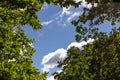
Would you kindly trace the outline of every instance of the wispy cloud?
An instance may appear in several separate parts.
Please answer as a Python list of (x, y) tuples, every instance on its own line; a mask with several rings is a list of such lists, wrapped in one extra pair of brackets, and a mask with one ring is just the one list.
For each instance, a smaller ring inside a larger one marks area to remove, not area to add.
[(44, 3), (43, 7), (42, 5), (42, 10), (44, 10), (48, 8), (50, 6), (46, 3)]
[(55, 76), (49, 76), (48, 75), (47, 80), (55, 80), (54, 77)]
[[(59, 25), (63, 24), (63, 26), (67, 26), (64, 24), (71, 24), (69, 22), (73, 20), (73, 18), (75, 18), (81, 15), (83, 12), (82, 8), (85, 7), (89, 9), (93, 6), (89, 3), (89, 4), (84, 0), (73, 0), (77, 2), (82, 1), (81, 5), (77, 8), (72, 7), (74, 6), (69, 6), (67, 9), (66, 7), (60, 8), (62, 9), (55, 14), (53, 14), (55, 15), (50, 17), (52, 18), (47, 20), (49, 21), (45, 21), (41, 23), (43, 24), (41, 25), (46, 26), (54, 22), (55, 20), (57, 23), (57, 25), (61, 24)], [(45, 3), (43, 7), (41, 8), (44, 9), (48, 9), (49, 5)], [(94, 7), (98, 5), (96, 4), (95, 2)]]
[(48, 20), (50, 21), (41, 22), (42, 25), (45, 26), (46, 26), (53, 22), (55, 20)]
[[(59, 24), (57, 25), (61, 24), (59, 25), (63, 24), (64, 27), (66, 23), (67, 24), (68, 24), (67, 19), (70, 20), (72, 20), (72, 18), (77, 17), (78, 14), (76, 14), (80, 12), (77, 11), (76, 13), (75, 9), (76, 8), (74, 8), (70, 6), (71, 7), (65, 8), (66, 7), (60, 8), (62, 9), (53, 15), (55, 16), (51, 16), (51, 19), (49, 19), (46, 21), (42, 22), (42, 25), (45, 26), (46, 26), (54, 22), (55, 21)], [(45, 7), (47, 9), (48, 9), (46, 6)], [(47, 4), (47, 6), (48, 6), (48, 5)], [(43, 8), (44, 8), (44, 7), (43, 7)]]
[(51, 69), (57, 66), (57, 62), (59, 61), (63, 61), (67, 56), (67, 50), (74, 46), (75, 47), (77, 47), (81, 50), (85, 49), (83, 47), (83, 46), (88, 44), (92, 44), (94, 41), (95, 40), (90, 38), (88, 41), (83, 41), (79, 43), (80, 42), (73, 42), (69, 45), (68, 45), (67, 49), (65, 49), (61, 48), (56, 50), (56, 51), (49, 53), (43, 57), (41, 65), (42, 63), (43, 66), (42, 71), (45, 72), (43, 71), (47, 71), (47, 72)]
[(67, 7), (63, 7), (61, 12), (60, 17), (63, 17), (65, 15), (69, 15), (73, 12), (70, 11), (71, 7), (65, 8)]
[(80, 12), (74, 12), (72, 15), (67, 18), (67, 22), (70, 22), (74, 17), (78, 17), (80, 14)]

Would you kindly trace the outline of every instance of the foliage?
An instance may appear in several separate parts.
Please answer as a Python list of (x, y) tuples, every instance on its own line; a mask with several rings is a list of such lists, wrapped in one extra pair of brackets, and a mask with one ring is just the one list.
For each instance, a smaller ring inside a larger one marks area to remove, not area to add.
[(41, 80), (45, 80), (46, 78), (46, 73), (44, 74), (40, 74), (40, 73), (34, 66), (33, 68), (32, 61), (33, 63), (32, 59), (32, 56), (35, 51), (33, 47), (31, 45), (33, 41), (33, 40), (28, 38), (25, 34), (24, 32), (20, 27), (13, 29), (14, 28), (8, 25), (1, 25), (0, 28), (0, 79), (3, 80), (35, 80), (33, 79)]
[[(54, 73), (55, 78), (58, 80), (119, 80), (120, 78), (120, 62), (119, 64), (120, 58), (120, 54), (119, 56), (120, 50), (120, 32), (118, 28), (118, 30), (114, 29), (108, 34), (108, 33), (101, 32), (97, 31), (100, 29), (96, 26), (103, 23), (107, 20), (108, 21), (114, 26), (116, 22), (120, 22), (120, 7), (119, 0), (86, 0), (86, 1), (88, 4), (92, 4), (92, 7), (88, 9), (89, 8), (84, 8), (83, 11), (82, 15), (79, 16), (78, 19), (71, 22), (76, 28), (77, 35), (74, 37), (76, 37), (76, 41), (85, 40), (86, 40), (90, 37), (96, 39), (96, 40), (93, 44), (84, 46), (84, 50), (80, 51), (78, 48), (74, 47), (68, 50), (68, 57), (63, 61), (58, 62), (58, 67), (62, 68), (63, 71), (59, 73), (57, 72)], [(81, 5), (81, 1), (80, 0), (79, 5)], [(97, 6), (95, 6), (93, 5), (97, 4)]]
[(0, 3), (0, 80), (45, 80), (46, 78), (46, 73), (42, 74), (32, 65), (33, 61), (32, 60), (32, 56), (35, 51), (33, 47), (30, 45), (33, 43), (33, 39), (29, 39), (26, 35), (23, 29), (22, 28), (23, 25), (28, 25), (32, 26), (34, 30), (41, 29), (42, 25), (41, 27), (40, 21), (38, 18), (37, 13), (41, 8), (44, 2), (56, 4), (59, 3), (55, 0), (1, 0)]
[(1, 0), (0, 3), (0, 19), (1, 17), (0, 21), (0, 25), (1, 24), (5, 23), (3, 22), (13, 24), (13, 26), (19, 25), (18, 24), (22, 26), (22, 25), (29, 24), (35, 29), (37, 29), (41, 28), (41, 25), (36, 13), (37, 12), (39, 11), (42, 5), (39, 0)]
[(42, 5), (42, 3), (38, 0), (1, 0), (0, 3), (0, 80), (35, 80), (33, 79), (40, 80), (45, 80), (46, 78), (46, 73), (42, 74), (32, 65), (33, 61), (32, 60), (32, 56), (35, 51), (31, 44), (33, 43), (33, 39), (29, 39), (26, 35), (23, 29), (22, 30), (22, 26), (28, 24), (32, 26), (34, 30), (39, 29), (41, 29), (41, 25), (36, 13), (39, 11)]
[(32, 56), (35, 51), (31, 44), (33, 43), (33, 39), (29, 39), (26, 35), (23, 29), (22, 30), (22, 26), (27, 25), (28, 25), (32, 26), (34, 30), (40, 29), (42, 28), (39, 18), (38, 20), (37, 12), (40, 11), (41, 8), (44, 3), (60, 4), (62, 3), (57, 0), (1, 0), (0, 3), (0, 80), (37, 80), (45, 80), (46, 78), (46, 73), (42, 74), (32, 65), (33, 61), (32, 60)]
[(84, 50), (79, 50), (78, 48), (74, 47), (68, 50), (68, 56), (63, 62), (59, 62), (59, 64), (58, 66), (62, 68), (63, 71), (59, 73), (56, 72), (54, 75), (57, 80), (119, 80), (120, 78), (120, 62), (119, 64), (120, 58), (120, 32), (117, 30), (113, 30), (113, 31), (108, 34), (110, 35), (108, 35), (104, 33), (99, 33), (98, 39), (92, 44), (87, 44), (89, 45), (84, 46)]
[[(32, 26), (34, 30), (41, 29), (42, 27), (38, 18), (37, 13), (41, 8), (44, 3), (51, 3), (57, 5), (57, 4), (61, 6), (62, 7), (69, 7), (70, 5), (73, 6), (78, 7), (81, 3), (81, 1), (77, 3), (73, 0), (1, 0), (0, 3), (0, 79), (3, 80), (35, 80), (33, 79), (40, 80), (45, 80), (46, 78), (46, 73), (42, 74), (32, 65), (32, 56), (35, 51), (33, 47), (31, 45), (33, 41), (33, 40), (28, 38), (22, 28), (23, 25), (28, 25)], [(105, 19), (108, 20), (112, 21), (112, 23), (113, 25), (115, 21), (119, 21), (119, 4), (116, 8), (116, 4), (112, 4), (111, 0), (99, 0), (100, 1), (97, 7), (93, 7), (90, 9), (85, 9), (84, 7), (84, 13), (79, 18), (77, 21), (72, 21), (73, 25), (77, 26), (76, 28), (76, 32), (80, 33), (77, 35), (76, 36), (78, 41), (82, 38), (79, 36), (84, 35), (89, 31), (89, 30), (95, 32), (93, 33), (97, 33), (97, 29), (93, 28), (92, 30), (87, 28), (83, 27), (83, 25), (79, 25), (79, 23), (84, 23), (84, 24), (88, 21), (90, 22), (90, 26), (92, 27), (97, 24), (102, 23)], [(85, 0), (89, 3), (95, 3), (97, 0)], [(74, 51), (77, 53), (83, 53), (82, 51), (76, 50)], [(67, 52), (71, 52), (72, 48), (71, 50)], [(91, 77), (95, 77), (95, 75)], [(64, 78), (61, 80), (65, 80)], [(94, 14), (92, 13), (95, 12)], [(113, 0), (115, 1), (117, 0)]]
[[(120, 5), (119, 0), (85, 0), (89, 3), (87, 4), (92, 4), (92, 8), (84, 8), (83, 11), (82, 16), (81, 14), (77, 20), (73, 20), (72, 23), (76, 28), (76, 32), (78, 33), (76, 36), (76, 40), (79, 41), (82, 39), (85, 39), (87, 37), (93, 37), (90, 35), (94, 35), (98, 29), (97, 25), (99, 25), (103, 23), (105, 22), (103, 21), (107, 21), (106, 20), (110, 22), (112, 26), (113, 24), (113, 26), (117, 23), (115, 22), (120, 22)], [(97, 4), (97, 6), (95, 6), (93, 5)], [(86, 25), (87, 23), (87, 27)]]

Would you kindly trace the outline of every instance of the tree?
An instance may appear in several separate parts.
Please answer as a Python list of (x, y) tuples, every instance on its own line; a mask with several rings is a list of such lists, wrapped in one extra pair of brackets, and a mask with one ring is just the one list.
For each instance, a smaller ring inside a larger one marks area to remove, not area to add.
[(42, 74), (34, 67), (33, 68), (32, 61), (32, 56), (35, 51), (33, 47), (30, 45), (33, 43), (33, 39), (29, 39), (26, 35), (23, 29), (22, 30), (22, 26), (27, 25), (28, 25), (32, 26), (34, 30), (37, 30), (42, 28), (41, 23), (40, 25), (40, 20), (38, 19), (37, 12), (40, 11), (40, 10), (42, 6), (45, 2), (50, 3), (56, 4), (59, 2), (55, 0), (1, 0), (0, 3), (0, 79), (3, 80), (32, 80), (36, 79), (39, 80), (45, 80), (46, 78), (46, 73)]
[[(119, 0), (87, 0), (85, 1), (89, 4), (92, 4), (92, 6), (89, 10), (88, 8), (84, 8), (83, 11), (82, 16), (81, 14), (77, 20), (73, 20), (72, 23), (76, 28), (77, 35), (76, 36), (76, 40), (79, 41), (84, 39), (88, 37), (95, 37), (91, 35), (96, 35), (96, 30), (97, 32), (99, 28), (96, 26), (101, 24), (103, 23), (105, 23), (103, 22), (107, 20), (108, 21), (114, 26), (117, 23), (115, 22), (120, 22), (120, 15), (119, 10), (120, 12), (120, 7), (119, 7), (120, 5)], [(97, 4), (97, 6), (93, 6), (96, 4)], [(87, 26), (84, 24), (88, 24)]]
[[(3, 80), (22, 80), (20, 79), (27, 80), (34, 80), (32, 79), (45, 80), (46, 78), (46, 72), (45, 74), (41, 74), (32, 64), (32, 58), (31, 58), (35, 50), (34, 49), (30, 44), (32, 44), (33, 40), (28, 38), (24, 32), (24, 31), (22, 28), (23, 25), (28, 25), (32, 26), (34, 30), (36, 30), (41, 29), (42, 25), (41, 27), (40, 21), (36, 13), (40, 10), (44, 2), (51, 3), (57, 5), (57, 4), (61, 6), (62, 7), (68, 7), (71, 5), (77, 7), (82, 3), (80, 2), (77, 3), (73, 0), (20, 0), (1, 0), (0, 3), (0, 79)], [(93, 8), (89, 10), (85, 9), (84, 9), (85, 11), (82, 16), (84, 21), (86, 18), (86, 12), (89, 11), (89, 13), (91, 16), (90, 12), (92, 12), (96, 10)], [(103, 5), (101, 4), (96, 7), (98, 11), (99, 10), (99, 6)], [(95, 0), (90, 0), (91, 3), (97, 1)], [(71, 22), (76, 26), (76, 21)], [(104, 12), (100, 13), (103, 14), (104, 14)], [(102, 1), (104, 1), (103, 0), (99, 0)], [(119, 10), (119, 9), (120, 8), (116, 9)], [(85, 13), (85, 18), (84, 16)], [(99, 3), (101, 3), (100, 1)], [(95, 16), (94, 14), (93, 16)], [(93, 19), (95, 19), (94, 17)], [(106, 1), (108, 0), (105, 0)]]
[(22, 30), (22, 26), (28, 24), (32, 26), (34, 30), (41, 29), (41, 25), (36, 13), (39, 11), (43, 3), (42, 3), (38, 0), (2, 0), (0, 2), (0, 80), (35, 80), (33, 79), (40, 80), (45, 80), (46, 78), (46, 73), (41, 74), (38, 69), (37, 69), (32, 65), (33, 61), (32, 60), (32, 56), (35, 51), (35, 49), (30, 45), (33, 43), (33, 39), (29, 39), (26, 35), (23, 29)]
[(31, 24), (29, 25), (33, 26), (34, 29), (38, 29), (42, 27), (41, 26), (39, 22), (40, 22), (37, 16), (36, 11), (37, 13), (40, 9), (42, 5), (42, 3), (38, 0), (20, 0), (22, 1), (18, 0), (1, 0), (0, 5), (0, 13), (1, 11), (0, 15), (1, 21), (0, 19), (0, 24), (2, 24), (6, 23), (11, 24), (14, 26), (18, 25), (18, 24), (22, 26), (26, 24)]
[[(98, 25), (104, 23), (105, 20), (106, 22), (106, 20), (110, 22), (112, 26), (113, 24), (113, 26), (117, 23), (115, 22), (120, 22), (120, 7), (119, 7), (120, 5), (119, 0), (84, 0), (88, 3), (86, 4), (91, 4), (92, 6), (93, 7), (89, 8), (84, 7), (83, 9), (83, 13), (79, 16), (77, 20), (74, 20), (71, 22), (76, 28), (77, 35), (75, 36), (77, 41), (80, 42), (78, 41), (83, 40), (89, 37), (95, 37), (91, 35), (95, 35), (97, 30), (98, 30), (97, 24)], [(65, 7), (69, 8), (67, 7), (72, 6), (76, 7), (76, 8), (80, 6), (82, 2), (82, 0), (81, 1), (77, 0), (79, 1), (75, 0), (51, 0), (49, 1), (49, 0), (46, 2), (51, 3), (49, 2), (56, 4), (60, 5), (61, 7)], [(88, 26), (84, 25), (86, 24), (90, 24)], [(97, 4), (97, 6), (94, 5)]]
[(34, 66), (33, 68), (32, 61), (32, 56), (35, 51), (31, 46), (30, 44), (32, 44), (33, 40), (28, 38), (25, 34), (23, 30), (22, 31), (22, 26), (26, 24), (30, 24), (34, 29), (38, 29), (42, 27), (41, 26), (37, 17), (36, 12), (39, 11), (42, 4), (36, 0), (21, 0), (23, 1), (15, 0), (1, 0), (0, 3), (0, 79), (3, 80), (31, 80), (35, 79), (44, 80), (46, 79), (46, 74), (40, 74), (40, 73)]
[(59, 73), (56, 72), (54, 75), (57, 80), (119, 80), (120, 78), (120, 62), (119, 64), (120, 58), (120, 31), (116, 30), (113, 30), (113, 31), (108, 34), (110, 35), (108, 35), (104, 33), (100, 33), (98, 38), (93, 44), (89, 44), (85, 46), (84, 45), (84, 50), (81, 50), (75, 47), (72, 47), (72, 48), (68, 50), (68, 56), (63, 62), (59, 62), (59, 67), (62, 68), (63, 71)]
[[(72, 47), (72, 48), (68, 50), (68, 57), (63, 61), (58, 62), (58, 66), (60, 69), (61, 67), (63, 71), (59, 73), (57, 72), (54, 73), (55, 78), (58, 80), (116, 80), (120, 79), (120, 67), (119, 60), (120, 62), (120, 57), (119, 53), (120, 53), (119, 49), (120, 45), (120, 32), (118, 28), (118, 30), (114, 29), (110, 32), (109, 33), (99, 32), (99, 28), (96, 26), (102, 24), (106, 20), (107, 20), (112, 24), (110, 25), (115, 25), (116, 22), (120, 22), (120, 17), (119, 19), (120, 13), (119, 15), (120, 7), (119, 9), (120, 4), (116, 2), (120, 2), (117, 0), (86, 0), (86, 2), (92, 4), (92, 6), (90, 9), (86, 8), (83, 9), (83, 11), (82, 15), (79, 16), (77, 20), (74, 20), (71, 22), (76, 28), (77, 35), (75, 36), (77, 41), (86, 40), (89, 38), (93, 38), (96, 40), (93, 44), (84, 46), (84, 50), (82, 50), (82, 51), (75, 47)], [(97, 6), (94, 6), (95, 3), (97, 3)], [(81, 5), (81, 1), (80, 0), (79, 5)], [(85, 25), (88, 24), (88, 26)], [(118, 7), (115, 6), (117, 5)]]
[(6, 24), (5, 26), (3, 25), (0, 26), (0, 79), (3, 80), (35, 80), (33, 79), (41, 80), (45, 80), (46, 78), (46, 73), (44, 74), (40, 74), (39, 70), (37, 70), (34, 66), (33, 68), (32, 61), (33, 63), (32, 58), (32, 56), (35, 51), (33, 47), (31, 45), (33, 41), (33, 39), (29, 39), (25, 34), (23, 30), (19, 27), (14, 30), (12, 26)]
[(46, 73), (41, 74), (32, 64), (32, 56), (35, 51), (35, 49), (30, 45), (32, 44), (34, 40), (33, 39), (29, 39), (25, 33), (22, 27), (22, 26), (27, 25), (28, 25), (32, 26), (34, 30), (37, 30), (42, 28), (42, 25), (40, 24), (40, 20), (38, 19), (37, 12), (40, 11), (40, 10), (42, 6), (45, 2), (54, 4), (58, 4), (58, 2), (62, 5), (58, 0), (1, 0), (0, 3), (0, 79), (3, 80), (35, 80), (33, 79), (40, 80), (45, 80), (46, 78)]

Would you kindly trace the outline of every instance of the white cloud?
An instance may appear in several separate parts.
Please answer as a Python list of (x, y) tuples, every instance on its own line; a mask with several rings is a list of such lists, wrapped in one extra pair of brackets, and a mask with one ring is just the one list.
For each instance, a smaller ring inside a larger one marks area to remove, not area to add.
[(88, 44), (86, 43), (88, 42), (83, 41), (79, 43), (77, 42), (72, 42), (69, 46), (68, 44), (67, 50), (74, 46), (75, 47), (77, 47), (81, 50), (83, 50), (83, 46)]
[[(57, 16), (57, 18), (59, 21), (58, 21), (60, 23), (61, 21), (64, 21), (65, 24), (66, 22), (70, 22), (73, 18), (80, 16), (80, 14), (84, 11), (80, 10), (80, 9), (82, 9), (82, 7), (86, 7), (86, 8), (90, 9), (92, 6), (91, 4), (87, 4), (87, 2), (85, 0), (75, 0), (76, 2), (82, 1), (81, 5), (78, 8), (74, 8), (74, 7), (70, 6), (67, 8), (63, 7), (61, 12), (59, 12), (59, 16)], [(67, 20), (65, 20), (66, 19), (65, 16), (67, 16)], [(96, 6), (96, 4), (95, 5)], [(63, 20), (64, 19), (64, 20)]]
[(56, 65), (57, 67), (57, 61), (56, 63), (52, 64), (54, 63), (48, 64), (43, 64), (44, 66), (42, 69), (43, 72), (49, 72), (49, 70), (55, 67)]
[(58, 24), (62, 25), (60, 24), (63, 24), (64, 27), (66, 23), (67, 22), (61, 23), (67, 18), (64, 18), (66, 15), (67, 17), (72, 15), (73, 13), (73, 11), (69, 9), (71, 9), (71, 7), (65, 8), (64, 6), (61, 11), (57, 12), (53, 17), (54, 18), (47, 21), (42, 22), (40, 23), (44, 26), (46, 26), (54, 22), (55, 20)]
[(48, 25), (54, 21), (55, 20), (50, 20), (48, 21), (42, 22), (40, 23), (44, 26)]
[[(90, 2), (89, 4), (84, 0), (83, 0), (81, 4), (83, 7), (90, 9), (92, 8), (92, 4)], [(95, 3), (94, 2), (93, 7), (97, 7), (97, 3)]]
[(66, 8), (64, 7), (63, 6), (62, 11), (60, 15), (60, 17), (63, 17), (65, 15), (70, 15), (71, 13), (70, 9), (71, 7)]
[[(68, 22), (70, 22), (72, 19), (80, 15), (81, 12), (79, 10), (77, 10), (78, 8), (74, 8), (74, 7), (70, 6), (67, 8), (66, 7), (61, 8), (61, 10), (56, 13), (55, 16), (52, 17), (53, 18), (47, 21), (41, 22), (42, 25), (45, 26), (49, 25), (49, 24), (53, 23), (55, 21), (58, 22), (60, 25), (63, 24), (64, 27), (66, 23), (68, 24)], [(48, 9), (48, 7), (49, 5), (48, 4), (45, 4), (43, 5), (43, 9)], [(76, 0), (76, 2), (79, 2), (80, 0)], [(80, 8), (80, 7), (79, 8)]]
[(83, 0), (73, 0), (76, 1), (77, 4), (79, 2)]
[(63, 24), (64, 27), (66, 23), (66, 17), (65, 19), (66, 15), (68, 17), (72, 15), (73, 14), (73, 10), (72, 12), (71, 7), (65, 8), (67, 7), (63, 7), (61, 11), (58, 12), (56, 18), (55, 19), (58, 23)]
[(59, 73), (63, 71), (64, 70), (57, 70), (59, 71), (55, 71)]
[[(54, 76), (49, 76), (48, 75), (47, 80), (57, 80), (53, 78), (55, 77)], [(61, 70), (57, 70), (59, 71), (55, 71), (59, 73), (63, 71)]]
[(84, 0), (83, 0), (81, 4), (82, 6), (89, 9), (93, 7), (92, 6), (90, 2), (89, 4)]
[(68, 17), (67, 22), (69, 22), (75, 17), (79, 16), (80, 14), (80, 12), (76, 12), (74, 13), (70, 16)]
[[(89, 9), (92, 8), (92, 7), (91, 3), (88, 4), (85, 0), (73, 0), (77, 2), (75, 3), (82, 1), (80, 6), (78, 7), (82, 7), (81, 6)], [(95, 4), (93, 6), (96, 7), (97, 7), (97, 3), (93, 3)]]
[(42, 10), (46, 9), (50, 6), (46, 3), (44, 3), (43, 7), (42, 5)]
[(86, 41), (79, 42), (81, 43), (77, 42), (72, 42), (69, 46), (68, 44), (67, 50), (74, 46), (75, 47), (77, 47), (81, 50), (85, 49), (82, 47), (88, 44), (92, 44), (94, 41), (95, 40), (90, 38), (85, 42)]
[(57, 62), (63, 60), (67, 57), (67, 51), (65, 49), (61, 48), (62, 49), (59, 49), (54, 52), (50, 53), (47, 55), (46, 54), (42, 60), (42, 63), (44, 66), (42, 70), (45, 71), (49, 71), (50, 68), (55, 68), (53, 67), (57, 66)]
[(70, 48), (74, 46), (75, 47), (77, 47), (81, 50), (85, 49), (83, 47), (83, 46), (88, 44), (92, 44), (94, 41), (95, 40), (90, 38), (89, 40), (85, 42), (86, 41), (79, 42), (81, 43), (77, 42), (73, 42), (69, 45), (68, 46), (66, 51), (65, 49), (61, 48), (62, 49), (57, 49), (57, 50), (51, 53), (49, 53), (43, 57), (41, 65), (42, 63), (43, 66), (42, 71), (45, 72), (43, 71), (47, 71), (47, 72), (51, 69), (57, 66), (57, 62), (59, 61), (63, 61), (67, 56), (67, 50), (70, 49)]
[[(52, 18), (47, 20), (49, 21), (45, 21), (41, 23), (43, 24), (41, 25), (46, 26), (54, 22), (55, 20), (58, 24), (59, 26), (59, 24), (62, 25), (62, 23), (64, 27), (65, 25), (63, 24), (70, 24), (67, 22), (69, 22), (74, 18), (78, 16), (83, 12), (82, 8), (85, 7), (89, 9), (93, 7), (92, 6), (90, 3), (89, 4), (84, 0), (73, 0), (77, 2), (78, 2), (82, 1), (81, 5), (77, 8), (72, 7), (74, 6), (69, 6), (67, 9), (66, 7), (60, 8), (62, 9), (55, 14), (53, 15), (55, 16), (50, 17)], [(49, 6), (52, 6), (47, 4), (48, 3), (45, 3), (42, 8), (42, 10), (47, 9), (49, 9)], [(93, 6), (96, 7), (97, 5), (97, 4), (96, 2)]]
[(94, 41), (94, 39), (89, 38), (89, 41), (88, 39), (87, 43), (92, 44)]
[(55, 76), (49, 76), (48, 75), (47, 80), (55, 80), (54, 77)]

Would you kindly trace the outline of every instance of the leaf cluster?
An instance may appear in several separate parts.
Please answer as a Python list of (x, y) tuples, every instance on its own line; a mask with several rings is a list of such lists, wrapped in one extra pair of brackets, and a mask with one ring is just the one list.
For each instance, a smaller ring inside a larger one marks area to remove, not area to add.
[(4, 22), (9, 24), (10, 23), (14, 25), (12, 26), (15, 26), (19, 24), (22, 26), (28, 24), (29, 24), (35, 29), (40, 29), (41, 27), (40, 20), (38, 18), (36, 13), (41, 9), (42, 5), (42, 3), (38, 0), (1, 0), (0, 3), (0, 24), (4, 23)]
[(98, 38), (93, 44), (89, 44), (85, 46), (84, 45), (84, 50), (81, 50), (75, 47), (72, 47), (72, 48), (68, 50), (68, 56), (65, 60), (60, 62), (59, 65), (60, 69), (61, 67), (63, 71), (59, 73), (56, 72), (54, 75), (57, 80), (89, 80), (119, 80), (120, 78), (120, 62), (119, 64), (120, 58), (120, 33), (119, 31), (114, 29), (114, 30), (109, 33), (109, 35), (104, 33), (100, 33)]
[[(119, 0), (86, 0), (87, 3), (92, 5), (92, 7), (90, 9), (86, 8), (83, 9), (83, 11), (82, 15), (79, 16), (77, 20), (73, 20), (71, 23), (76, 27), (76, 31), (78, 34), (76, 36), (76, 40), (79, 41), (89, 36), (92, 37), (90, 36), (94, 34), (95, 36), (97, 31), (98, 31), (99, 27), (96, 27), (99, 25), (105, 22), (106, 20), (110, 22), (113, 27), (117, 22), (120, 22), (120, 5)], [(94, 6), (94, 4), (97, 4), (97, 6)]]
[(33, 41), (33, 39), (29, 39), (26, 35), (23, 29), (19, 27), (15, 28), (15, 30), (12, 26), (6, 25), (2, 25), (0, 28), (0, 79), (3, 80), (35, 80), (33, 79), (41, 80), (45, 80), (46, 78), (46, 73), (44, 74), (40, 74), (40, 73), (34, 66), (33, 68), (32, 62), (33, 64), (32, 57), (32, 56), (35, 51), (35, 50), (31, 45)]

